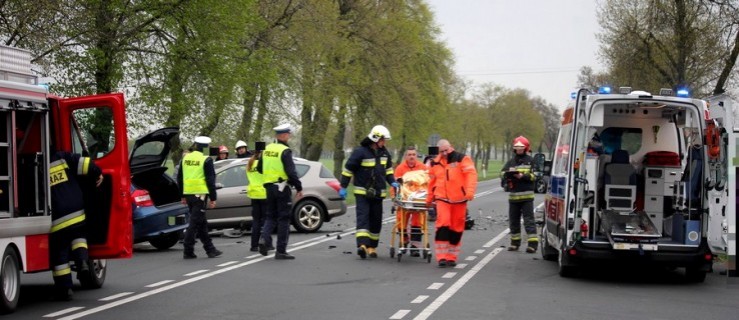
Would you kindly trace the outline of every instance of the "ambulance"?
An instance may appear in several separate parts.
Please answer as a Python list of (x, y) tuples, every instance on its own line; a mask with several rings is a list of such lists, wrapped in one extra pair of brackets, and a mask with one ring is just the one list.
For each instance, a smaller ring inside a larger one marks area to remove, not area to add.
[(711, 141), (704, 139), (708, 126), (721, 120), (711, 120), (707, 101), (691, 98), (686, 90), (661, 89), (659, 95), (624, 87), (613, 93), (610, 87), (601, 87), (595, 93), (585, 88), (573, 93), (571, 105), (564, 111), (543, 206), (543, 223), (540, 236), (541, 254), (545, 260), (557, 261), (560, 275), (566, 277), (575, 276), (581, 267), (600, 260), (628, 260), (685, 269), (685, 275), (689, 281), (701, 282), (712, 268), (714, 254), (727, 252), (729, 233), (727, 214), (735, 214), (726, 192), (729, 181), (722, 176), (726, 171), (726, 160), (731, 150), (719, 148), (720, 140)]
[[(130, 179), (124, 98), (122, 94), (107, 94), (70, 98), (57, 97), (48, 93), (45, 87), (38, 85), (37, 78), (31, 70), (30, 52), (12, 47), (0, 46), (0, 255), (0, 314), (15, 311), (21, 292), (21, 272), (32, 273), (50, 270), (49, 233), (52, 224), (49, 173), (51, 144), (59, 149), (91, 157), (103, 171), (104, 181), (100, 187), (85, 189), (87, 238), (89, 247), (91, 272), (79, 280), (83, 288), (101, 288), (106, 276), (107, 259), (131, 257), (132, 253), (132, 207), (130, 193), (131, 184)], [(50, 273), (48, 282), (53, 283)]]

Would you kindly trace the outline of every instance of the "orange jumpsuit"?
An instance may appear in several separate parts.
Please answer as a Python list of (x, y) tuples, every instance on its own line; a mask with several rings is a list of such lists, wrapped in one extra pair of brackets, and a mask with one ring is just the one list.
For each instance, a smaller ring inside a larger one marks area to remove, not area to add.
[(429, 185), (429, 192), (426, 201), (429, 206), (433, 200), (436, 204), (437, 217), (436, 224), (435, 245), (437, 261), (456, 262), (465, 225), (467, 202), (474, 198), (477, 182), (477, 174), (474, 164), (470, 157), (456, 151), (454, 151), (445, 156), (440, 155), (435, 158), (429, 169), (430, 180)]
[[(427, 169), (426, 165), (418, 161), (416, 163), (413, 167), (409, 167), (406, 160), (404, 161), (396, 167), (394, 173), (396, 180), (402, 178), (404, 174), (410, 171), (423, 170)], [(398, 228), (406, 231), (406, 239), (403, 239), (404, 242), (408, 243), (407, 234), (407, 225), (408, 226), (407, 222), (409, 218), (409, 213), (399, 208), (396, 212), (396, 220), (399, 223)], [(414, 214), (410, 216), (411, 222), (411, 233), (420, 236), (421, 228), (420, 230), (421, 224), (420, 215)], [(410, 239), (413, 241), (422, 241), (419, 239)]]

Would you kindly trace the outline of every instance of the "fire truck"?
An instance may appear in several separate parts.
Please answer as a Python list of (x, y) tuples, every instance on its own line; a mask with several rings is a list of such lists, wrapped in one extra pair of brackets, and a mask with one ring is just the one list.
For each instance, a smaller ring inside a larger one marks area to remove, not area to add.
[(51, 147), (92, 158), (103, 171), (104, 181), (100, 187), (85, 187), (85, 211), (91, 270), (90, 275), (79, 279), (82, 288), (101, 288), (106, 276), (106, 259), (131, 257), (132, 253), (132, 218), (130, 196), (130, 180), (124, 98), (122, 94), (107, 94), (69, 98), (61, 98), (48, 93), (46, 87), (38, 85), (37, 78), (31, 70), (30, 52), (0, 45), (0, 156), (0, 176), (0, 292), (0, 312), (9, 313), (16, 308), (21, 292), (21, 272), (32, 273), (50, 270), (49, 233), (52, 224), (49, 173)]
[[(602, 87), (596, 93), (584, 88), (573, 94), (571, 106), (564, 111), (543, 208), (543, 224), (540, 236), (541, 253), (544, 259), (558, 262), (560, 276), (575, 276), (581, 267), (600, 260), (625, 260), (685, 269), (685, 275), (690, 281), (702, 282), (712, 267), (715, 254), (728, 252), (731, 260), (735, 238), (735, 172), (728, 170), (736, 150), (735, 142), (728, 141), (734, 130), (724, 130), (731, 118), (717, 110), (730, 106), (724, 100), (711, 104), (704, 100), (690, 98), (686, 90), (661, 89), (659, 95), (624, 87), (613, 93), (609, 87)], [(718, 133), (713, 140), (705, 137), (714, 131)], [(716, 112), (709, 112), (708, 105), (716, 108)]]

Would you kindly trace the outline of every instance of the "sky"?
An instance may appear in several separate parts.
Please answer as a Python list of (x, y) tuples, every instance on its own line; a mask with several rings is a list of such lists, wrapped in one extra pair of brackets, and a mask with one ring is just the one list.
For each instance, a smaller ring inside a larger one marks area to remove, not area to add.
[(435, 19), (442, 32), (440, 37), (454, 53), (456, 74), (476, 84), (493, 83), (509, 88), (523, 88), (529, 90), (533, 96), (539, 96), (562, 109), (569, 101), (570, 93), (576, 90), (578, 70), (583, 66), (591, 66), (596, 72), (605, 69), (597, 55), (599, 44), (595, 37), (599, 30), (596, 13), (596, 1), (590, 0), (426, 0), (435, 15)]

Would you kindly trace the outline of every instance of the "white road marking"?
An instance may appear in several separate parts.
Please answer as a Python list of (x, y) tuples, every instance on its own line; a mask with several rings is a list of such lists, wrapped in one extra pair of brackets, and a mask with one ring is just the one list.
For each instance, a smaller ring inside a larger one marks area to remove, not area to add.
[(117, 294), (99, 299), (99, 301), (109, 301), (113, 300), (126, 296), (133, 294), (135, 292), (124, 292)]
[(465, 261), (473, 261), (478, 257), (476, 256), (469, 256), (465, 258)]
[(145, 287), (151, 288), (166, 284), (175, 281), (173, 280), (166, 280), (162, 281), (147, 285)]
[(408, 314), (411, 310), (399, 310), (393, 315), (388, 319), (403, 319), (404, 316)]
[(52, 318), (66, 314), (72, 312), (82, 309), (84, 309), (84, 307), (73, 307), (65, 309), (64, 309), (57, 312), (51, 313), (43, 316), (43, 317)]
[[(496, 248), (476, 264), (437, 298), (418, 315), (413, 320), (423, 320), (427, 319), (439, 308), (459, 290), (496, 256), (500, 252), (504, 249), (501, 248)], [(488, 243), (495, 243), (505, 236), (509, 231), (506, 229), (492, 240)]]
[(456, 277), (457, 272), (449, 272), (445, 273), (442, 277), (442, 278), (449, 279), (454, 277), (455, 275)]
[(455, 268), (458, 269), (463, 269), (468, 265), (465, 263), (460, 263), (456, 265)]
[(413, 304), (417, 304), (421, 303), (426, 300), (429, 296), (427, 295), (419, 295), (417, 298), (410, 302)]
[(207, 272), (210, 270), (208, 269), (202, 269), (200, 270), (199, 270), (185, 274), (184, 276), (188, 277), (191, 276)]
[(436, 282), (438, 283), (433, 283), (426, 289), (431, 290), (437, 290), (441, 288), (444, 284), (445, 283), (440, 283)]
[(485, 250), (481, 249), (474, 251), (474, 254), (481, 254), (485, 252)]
[(217, 267), (222, 267), (237, 263), (240, 261), (230, 261), (228, 262), (227, 262), (217, 265)]
[(498, 242), (510, 232), (510, 229), (507, 228), (497, 236), (483, 246), (483, 248), (490, 248)]

